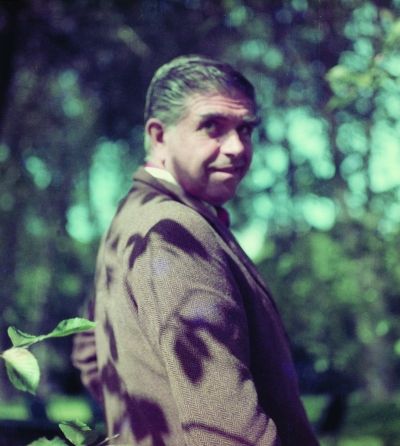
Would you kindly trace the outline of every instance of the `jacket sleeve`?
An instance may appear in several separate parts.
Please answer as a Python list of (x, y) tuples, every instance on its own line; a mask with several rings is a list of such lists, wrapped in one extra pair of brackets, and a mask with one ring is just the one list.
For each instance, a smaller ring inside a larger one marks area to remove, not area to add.
[(250, 358), (247, 321), (242, 299), (225, 254), (217, 240), (217, 236), (207, 222), (196, 214), (188, 212), (178, 218), (165, 218), (156, 223), (142, 240), (141, 248), (137, 249), (128, 278), (134, 285), (139, 307), (140, 324), (164, 363), (187, 444), (209, 446), (234, 445), (271, 446), (280, 444), (275, 423), (260, 407), (249, 364)]
[[(71, 357), (73, 365), (81, 372), (81, 380), (83, 384), (94, 398), (98, 402), (102, 403), (103, 399), (98, 369), (96, 347), (95, 330), (93, 329), (78, 334), (74, 336), (72, 353)], [(94, 320), (94, 300), (92, 299), (89, 303), (86, 317), (91, 320)]]

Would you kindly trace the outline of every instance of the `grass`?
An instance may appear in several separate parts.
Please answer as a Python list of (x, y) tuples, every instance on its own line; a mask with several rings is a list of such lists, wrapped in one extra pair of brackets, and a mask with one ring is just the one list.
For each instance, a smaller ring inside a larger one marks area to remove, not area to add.
[(64, 395), (55, 395), (48, 400), (46, 407), (47, 416), (51, 421), (58, 422), (68, 420), (78, 420), (89, 424), (93, 418), (91, 409), (86, 399), (82, 397), (71, 397)]
[[(57, 422), (68, 420), (79, 420), (86, 423), (90, 422), (92, 419), (92, 412), (89, 404), (84, 397), (72, 397), (64, 395), (55, 395), (46, 400), (46, 413), (50, 421)], [(0, 420), (28, 420), (30, 417), (30, 413), (27, 398), (20, 397), (6, 403), (0, 403)]]
[[(348, 415), (339, 436), (335, 440), (331, 438), (321, 438), (321, 446), (400, 446), (400, 394), (396, 394), (389, 400), (377, 403), (367, 401), (355, 393), (350, 399), (349, 404)], [(54, 395), (47, 401), (46, 412), (50, 420), (56, 423), (67, 420), (80, 420), (90, 425), (92, 421), (92, 414), (90, 406), (85, 398), (62, 395)], [(19, 398), (5, 404), (0, 404), (0, 419), (17, 420), (29, 420), (29, 412), (26, 399)], [(303, 400), (311, 422), (316, 423), (327, 402), (326, 396), (305, 396)]]
[(3, 420), (5, 419), (10, 420), (25, 420), (29, 419), (29, 411), (27, 406), (25, 403), (23, 398), (19, 398), (4, 404), (0, 403), (0, 419)]
[[(396, 394), (390, 399), (380, 402), (371, 402), (365, 399), (362, 395), (354, 394), (349, 399), (348, 413), (342, 429), (336, 439), (327, 437), (321, 439), (321, 446), (400, 446), (400, 394)], [(315, 424), (323, 410), (327, 402), (326, 396), (313, 396), (304, 397), (304, 402), (310, 421)]]

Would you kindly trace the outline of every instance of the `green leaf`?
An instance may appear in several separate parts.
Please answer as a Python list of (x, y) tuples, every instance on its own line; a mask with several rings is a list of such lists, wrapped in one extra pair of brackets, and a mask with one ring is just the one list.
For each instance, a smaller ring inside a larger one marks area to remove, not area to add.
[(93, 322), (86, 319), (76, 317), (78, 318), (74, 318), (61, 321), (52, 332), (47, 335), (49, 337), (61, 337), (70, 335), (89, 330), (94, 328), (96, 324)]
[(12, 326), (8, 328), (8, 334), (14, 347), (26, 347), (49, 338), (62, 337), (93, 329), (95, 327), (95, 323), (86, 319), (77, 317), (61, 321), (55, 328), (53, 331), (47, 334), (35, 336), (24, 332)]
[(54, 437), (53, 439), (49, 440), (46, 438), (42, 437), (42, 438), (36, 440), (28, 444), (27, 446), (67, 446), (67, 442), (66, 444), (60, 437)]
[(67, 421), (59, 424), (59, 426), (65, 436), (73, 445), (78, 446), (82, 446), (93, 443), (99, 435), (84, 423), (79, 421)]
[(2, 356), (5, 361), (8, 376), (11, 382), (17, 389), (35, 394), (40, 378), (40, 371), (38, 363), (34, 355), (24, 348), (11, 348), (3, 352)]
[(9, 327), (7, 331), (8, 335), (10, 338), (13, 346), (16, 347), (28, 346), (36, 342), (38, 337), (36, 336), (25, 333), (20, 330), (16, 328), (11, 326), (12, 327)]

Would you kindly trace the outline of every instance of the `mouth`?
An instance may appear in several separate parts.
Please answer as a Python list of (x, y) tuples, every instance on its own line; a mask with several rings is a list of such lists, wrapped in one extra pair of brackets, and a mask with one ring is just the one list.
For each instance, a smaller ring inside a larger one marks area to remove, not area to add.
[(213, 167), (212, 166), (211, 171), (215, 172), (219, 172), (231, 174), (239, 174), (243, 171), (244, 167), (243, 165), (231, 166), (232, 165), (228, 166), (221, 166)]

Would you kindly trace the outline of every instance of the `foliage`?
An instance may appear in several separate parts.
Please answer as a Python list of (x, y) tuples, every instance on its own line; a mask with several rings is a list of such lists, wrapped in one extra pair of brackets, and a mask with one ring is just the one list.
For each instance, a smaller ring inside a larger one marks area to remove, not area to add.
[(25, 333), (13, 327), (9, 327), (8, 334), (12, 342), (13, 346), (2, 353), (0, 357), (4, 359), (9, 379), (16, 388), (34, 394), (38, 386), (40, 378), (40, 371), (38, 363), (35, 357), (27, 348), (36, 343), (46, 339), (67, 336), (94, 328), (95, 323), (83, 318), (72, 318), (74, 319), (63, 320), (56, 326), (54, 330), (47, 334), (37, 336)]
[[(14, 327), (9, 327), (8, 334), (14, 346), (3, 352), (0, 356), (5, 362), (8, 376), (10, 381), (17, 389), (35, 394), (40, 380), (40, 371), (38, 363), (35, 356), (26, 349), (36, 343), (51, 338), (55, 338), (67, 336), (89, 330), (95, 328), (95, 323), (83, 318), (72, 318), (74, 319), (63, 320), (48, 334), (36, 336), (22, 332)], [(75, 446), (82, 446), (93, 443), (99, 435), (84, 423), (77, 421), (69, 421), (58, 424), (66, 438)], [(43, 446), (50, 445), (54, 446), (67, 445), (60, 437), (56, 437), (51, 440), (44, 438), (39, 439), (30, 444), (30, 446)]]
[(34, 394), (39, 383), (40, 375), (40, 370), (36, 359), (32, 353), (23, 348), (12, 348), (3, 352), (2, 357), (4, 359), (9, 379), (17, 389), (30, 392), (30, 393)]
[(8, 327), (8, 334), (14, 347), (28, 347), (36, 343), (47, 339), (67, 336), (92, 329), (95, 325), (94, 322), (78, 317), (73, 319), (63, 320), (57, 325), (54, 330), (47, 334), (36, 336), (25, 333), (14, 327)]
[[(400, 224), (400, 142), (399, 36), (400, 2), (396, 0), (373, 1), (255, 0), (194, 1), (172, 0), (85, 2), (75, 0), (2, 2), (0, 40), (7, 52), (0, 70), (0, 227), (1, 249), (0, 334), (9, 325), (23, 326), (34, 332), (49, 332), (54, 321), (72, 317), (90, 292), (98, 239), (107, 226), (119, 199), (128, 188), (130, 175), (143, 158), (142, 140), (144, 92), (155, 68), (177, 54), (198, 52), (231, 61), (253, 81), (258, 92), (261, 124), (255, 137), (253, 168), (230, 206), (234, 230), (246, 251), (254, 258), (274, 293), (291, 338), (304, 390), (330, 392), (336, 385), (348, 391), (358, 386), (374, 399), (385, 399), (398, 385), (395, 378), (400, 366), (400, 257), (397, 248)], [(49, 371), (44, 382), (44, 390), (56, 376), (66, 376), (70, 347), (65, 343), (60, 361), (48, 354)], [(66, 380), (58, 379), (58, 386), (66, 387)]]
[(60, 428), (65, 436), (70, 442), (76, 446), (83, 446), (86, 444), (91, 444), (96, 440), (98, 435), (89, 428), (88, 426), (81, 422), (66, 422), (60, 424)]
[(29, 444), (28, 446), (64, 446), (68, 443), (66, 443), (60, 438), (56, 437), (50, 440), (46, 438), (41, 438)]

